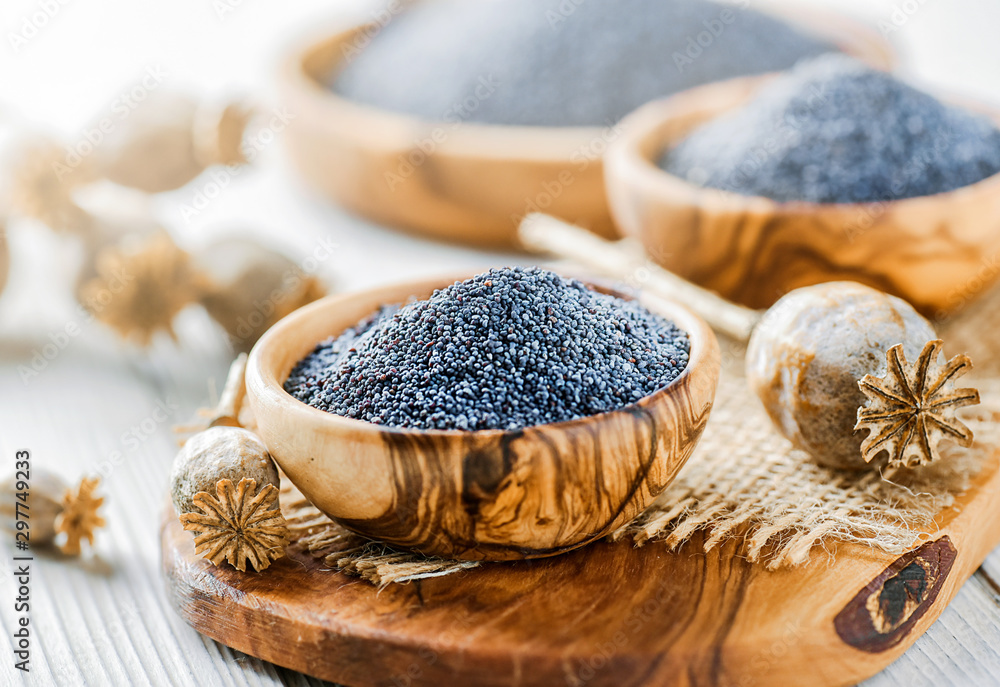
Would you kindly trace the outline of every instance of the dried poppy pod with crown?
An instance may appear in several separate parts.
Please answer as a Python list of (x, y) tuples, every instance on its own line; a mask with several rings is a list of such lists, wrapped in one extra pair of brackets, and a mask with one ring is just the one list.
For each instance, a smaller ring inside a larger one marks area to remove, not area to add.
[(56, 232), (71, 234), (85, 235), (90, 228), (89, 217), (76, 203), (73, 196), (76, 191), (96, 179), (96, 172), (90, 160), (85, 158), (76, 165), (69, 165), (66, 148), (54, 139), (44, 136), (27, 134), (7, 150), (3, 151), (3, 163), (6, 168), (5, 191), (9, 196), (9, 210), (13, 214), (34, 219), (41, 222)]
[(25, 484), (14, 475), (0, 482), (0, 515), (4, 518), (3, 526), (13, 537), (18, 531), (19, 513), (30, 515), (30, 546), (50, 546), (57, 536), (56, 522), (63, 510), (63, 498), (69, 487), (65, 480), (55, 472), (36, 466), (31, 468), (30, 490), (25, 488)]
[(218, 408), (207, 413), (205, 427), (184, 441), (171, 470), (171, 500), (185, 530), (197, 532), (195, 539), (196, 552), (218, 566), (224, 560), (241, 571), (245, 571), (247, 561), (257, 572), (266, 569), (272, 561), (283, 556), (289, 535), (279, 504), (280, 475), (265, 446), (255, 434), (240, 426), (238, 417), (245, 391), (246, 354), (241, 354), (232, 364)]
[(893, 346), (886, 354), (886, 374), (881, 378), (870, 374), (859, 381), (859, 387), (869, 400), (865, 407), (859, 408), (855, 430), (868, 429), (869, 433), (862, 444), (862, 455), (868, 463), (883, 452), (887, 454), (890, 467), (923, 465), (936, 460), (938, 443), (944, 439), (949, 439), (963, 447), (973, 446), (973, 432), (955, 416), (957, 409), (980, 403), (979, 391), (971, 388), (955, 389), (955, 380), (973, 367), (968, 356), (962, 355), (940, 363), (942, 341), (936, 340), (927, 343), (916, 362), (908, 364), (902, 345)]
[[(885, 452), (891, 467), (924, 465), (938, 459), (937, 442), (946, 437), (965, 447), (971, 445), (972, 433), (953, 416), (957, 408), (979, 402), (975, 389), (953, 389), (953, 380), (972, 365), (963, 355), (941, 366), (937, 361), (942, 346), (931, 324), (905, 301), (854, 282), (832, 282), (791, 291), (767, 311), (753, 310), (732, 304), (651, 263), (627, 241), (612, 244), (546, 215), (532, 215), (521, 225), (521, 239), (525, 246), (561, 255), (620, 279), (644, 269), (643, 288), (684, 302), (718, 330), (740, 341), (748, 341), (746, 371), (748, 383), (761, 399), (776, 428), (798, 448), (806, 451), (819, 463), (833, 468), (864, 469)], [(919, 361), (908, 368), (906, 359)]]
[(223, 479), (229, 479), (237, 483), (244, 478), (251, 478), (262, 488), (267, 485), (280, 486), (280, 477), (266, 447), (255, 434), (242, 428), (229, 426), (215, 426), (201, 432), (187, 440), (175, 459), (170, 478), (173, 504), (179, 514), (195, 512), (194, 496), (199, 492), (215, 493), (217, 483)]
[(94, 495), (101, 479), (84, 477), (76, 488), (66, 490), (62, 500), (62, 509), (55, 521), (55, 531), (64, 537), (59, 546), (61, 552), (67, 555), (74, 556), (80, 555), (82, 551), (81, 543), (84, 539), (93, 547), (96, 530), (104, 526), (107, 522), (98, 513), (105, 499)]
[(273, 485), (265, 485), (258, 490), (256, 480), (243, 477), (236, 486), (228, 479), (219, 479), (214, 493), (200, 492), (194, 496), (194, 503), (201, 512), (184, 513), (180, 517), (184, 529), (198, 533), (195, 537), (195, 552), (217, 566), (226, 561), (241, 572), (245, 572), (248, 561), (257, 573), (270, 566), (271, 562), (284, 556), (284, 551), (289, 541), (289, 533), (284, 519), (277, 505), (278, 489)]
[(247, 352), (265, 330), (288, 313), (326, 294), (325, 284), (292, 259), (249, 238), (231, 237), (214, 241), (189, 253), (174, 242), (169, 232), (155, 219), (147, 194), (104, 181), (89, 188), (80, 211), (87, 219), (87, 231), (82, 233), (84, 257), (74, 288), (76, 299), (95, 314), (96, 318), (122, 335), (146, 346), (158, 330), (172, 334), (173, 318), (188, 305), (199, 304), (225, 329), (235, 350)]
[(202, 277), (192, 268), (189, 254), (176, 245), (168, 233), (161, 230), (145, 236), (126, 235), (121, 241), (101, 247), (97, 252), (93, 263), (94, 276), (82, 280), (77, 289), (77, 298), (98, 320), (117, 331), (120, 336), (147, 347), (157, 332), (164, 331), (175, 338), (172, 324), (174, 317), (187, 306), (196, 302), (201, 291)]
[(104, 253), (130, 245), (135, 246), (156, 234), (166, 232), (164, 226), (154, 218), (147, 194), (104, 181), (90, 185), (81, 193), (79, 207), (86, 217), (84, 230), (79, 233), (82, 243), (82, 258), (74, 285), (74, 294), (80, 304), (86, 304), (83, 287), (90, 281), (100, 276), (98, 265)]
[(854, 433), (858, 410), (867, 400), (858, 383), (865, 376), (884, 374), (887, 351), (898, 344), (911, 360), (919, 356), (926, 343), (937, 338), (932, 326), (905, 301), (853, 282), (833, 282), (795, 290), (782, 298), (761, 319), (750, 338), (746, 359), (746, 378), (777, 427), (793, 444), (814, 456), (819, 463), (838, 468), (865, 468), (866, 462), (862, 453), (863, 436)]

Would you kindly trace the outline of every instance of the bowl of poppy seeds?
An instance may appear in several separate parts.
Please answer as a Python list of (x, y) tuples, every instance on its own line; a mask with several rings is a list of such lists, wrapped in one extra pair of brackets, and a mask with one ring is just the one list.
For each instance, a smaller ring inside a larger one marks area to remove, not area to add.
[(681, 305), (651, 297), (627, 298), (539, 268), (499, 268), (467, 279), (437, 279), (330, 297), (302, 309), (278, 323), (257, 343), (248, 361), (247, 388), (262, 439), (283, 471), (313, 504), (346, 527), (365, 536), (430, 555), (473, 560), (508, 560), (549, 556), (576, 548), (611, 532), (643, 511), (668, 485), (694, 449), (710, 412), (719, 375), (719, 348), (712, 331)]
[(625, 0), (621, 2), (564, 2), (560, 0), (434, 0), (395, 4), (369, 24), (353, 27), (311, 43), (291, 56), (282, 76), (283, 99), (297, 116), (286, 138), (292, 159), (309, 182), (338, 203), (375, 221), (451, 240), (497, 247), (515, 246), (517, 220), (529, 212), (546, 211), (610, 237), (616, 235), (605, 199), (601, 159), (609, 143), (620, 136), (619, 120), (641, 104), (704, 83), (789, 68), (801, 58), (839, 49), (885, 67), (892, 55), (879, 35), (844, 17), (799, 9), (785, 17), (759, 12), (745, 3), (719, 4), (705, 0)]
[(745, 78), (705, 86), (642, 107), (622, 123), (627, 132), (606, 155), (608, 194), (617, 224), (625, 234), (638, 238), (659, 263), (683, 277), (739, 303), (765, 309), (792, 289), (830, 281), (856, 281), (903, 298), (929, 317), (948, 317), (973, 299), (968, 286), (972, 274), (990, 282), (996, 274), (984, 274), (984, 260), (1000, 250), (1000, 112), (979, 105), (938, 98), (847, 56), (829, 54), (805, 61), (782, 75)]

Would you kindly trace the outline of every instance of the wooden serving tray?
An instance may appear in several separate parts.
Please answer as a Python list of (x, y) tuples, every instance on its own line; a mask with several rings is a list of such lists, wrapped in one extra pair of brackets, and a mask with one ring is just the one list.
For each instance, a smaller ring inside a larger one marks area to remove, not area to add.
[(704, 554), (700, 537), (672, 553), (654, 542), (638, 549), (630, 542), (600, 542), (555, 558), (489, 565), (450, 576), (379, 589), (330, 569), (296, 545), (263, 574), (246, 574), (196, 558), (191, 534), (183, 531), (169, 503), (162, 526), (162, 557), (169, 597), (180, 615), (200, 632), (238, 650), (317, 677), (357, 687), (443, 685), (545, 687), (560, 685), (632, 687), (642, 685), (799, 685), (805, 679), (815, 687), (852, 684), (876, 673), (897, 658), (930, 626), (1000, 538), (1000, 453), (991, 457), (967, 493), (937, 518), (940, 529), (928, 533), (928, 542), (900, 558), (854, 545), (837, 545), (834, 556), (818, 548), (805, 566), (773, 572), (746, 561), (738, 542)]

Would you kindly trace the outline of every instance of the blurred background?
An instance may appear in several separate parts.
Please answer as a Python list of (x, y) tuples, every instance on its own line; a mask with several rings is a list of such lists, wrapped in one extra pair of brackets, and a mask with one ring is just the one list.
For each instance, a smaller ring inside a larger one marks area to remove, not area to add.
[[(125, 342), (106, 327), (83, 316), (72, 297), (81, 248), (32, 220), (17, 220), (8, 228), (12, 267), (0, 307), (0, 464), (13, 463), (15, 449), (31, 449), (35, 463), (59, 470), (72, 480), (87, 472), (102, 475), (107, 529), (99, 534), (95, 557), (79, 563), (50, 559), (41, 561), (35, 589), (39, 638), (35, 684), (97, 684), (188, 684), (198, 674), (205, 684), (305, 684), (305, 679), (230, 651), (198, 635), (175, 616), (160, 591), (158, 525), (167, 476), (177, 444), (169, 426), (188, 421), (197, 408), (214, 404), (234, 351), (225, 333), (199, 308), (184, 310), (175, 321), (176, 341), (161, 333), (146, 348)], [(280, 2), (273, 0), (6, 0), (0, 6), (0, 129), (15, 140), (35, 132), (69, 142), (84, 140), (87, 127), (155, 73), (157, 88), (222, 99), (248, 96), (265, 111), (283, 107), (276, 88), (281, 62), (308, 37), (375, 17), (385, 3), (354, 0)], [(223, 236), (248, 236), (278, 250), (334, 291), (349, 290), (420, 275), (534, 261), (523, 255), (482, 251), (421, 238), (381, 227), (340, 210), (303, 185), (285, 157), (281, 133), (261, 145), (253, 163), (228, 176), (217, 193), (202, 203), (207, 176), (150, 199), (151, 213), (187, 251)], [(858, 17), (886, 36), (898, 53), (898, 72), (916, 84), (977, 98), (1000, 107), (1000, 3), (990, 0), (789, 0), (781, 5), (819, 6)], [(941, 622), (950, 631), (956, 655), (968, 650), (958, 638), (974, 633), (962, 619), (946, 613)], [(11, 582), (5, 562), (0, 578), (0, 617), (7, 628)]]
[[(323, 3), (307, 0), (290, 4), (258, 0), (178, 0), (169, 3), (98, 0), (7, 0), (0, 9), (5, 48), (0, 59), (0, 110), (6, 119), (71, 142), (83, 139), (85, 127), (120, 100), (151, 71), (164, 76), (160, 88), (222, 98), (248, 96), (268, 107), (278, 106), (275, 91), (279, 64), (304, 38), (356, 20), (370, 20), (384, 3), (347, 0)], [(294, 258), (306, 256), (321, 238), (332, 238), (340, 246), (334, 259), (320, 266), (324, 276), (336, 276), (340, 287), (364, 286), (391, 278), (438, 272), (461, 263), (471, 266), (502, 262), (504, 258), (419, 239), (388, 230), (340, 212), (301, 187), (285, 160), (279, 139), (261, 148), (259, 157), (204, 207), (188, 213), (200, 188), (197, 182), (154, 198), (156, 216), (184, 245), (208, 241), (212, 235), (244, 233), (261, 236)], [(854, 15), (881, 29), (899, 53), (898, 72), (916, 83), (1000, 104), (1000, 49), (990, 28), (999, 25), (1000, 5), (984, 0), (841, 0), (790, 0), (783, 4), (819, 6)], [(40, 232), (16, 232), (11, 235), (13, 263), (6, 292), (0, 300), (0, 327), (10, 348), (11, 338), (25, 342), (63, 324), (69, 299), (52, 299), (53, 279), (72, 280), (73, 259), (55, 238)]]

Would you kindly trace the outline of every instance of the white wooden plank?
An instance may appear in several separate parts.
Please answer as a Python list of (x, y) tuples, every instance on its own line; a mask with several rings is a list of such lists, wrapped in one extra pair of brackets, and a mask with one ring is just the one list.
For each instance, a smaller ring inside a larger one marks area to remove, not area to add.
[[(48, 557), (37, 560), (33, 621), (36, 627), (37, 684), (193, 684), (197, 682), (237, 686), (290, 684), (315, 685), (319, 682), (235, 652), (197, 634), (178, 620), (161, 592), (157, 535), (158, 519), (174, 444), (169, 422), (186, 419), (195, 406), (208, 401), (205, 379), (224, 375), (229, 357), (221, 344), (196, 338), (190, 350), (158, 349), (152, 361), (130, 353), (127, 361), (114, 360), (84, 344), (69, 352), (29, 386), (20, 385), (8, 364), (0, 373), (4, 388), (17, 391), (0, 397), (0, 457), (10, 458), (17, 447), (32, 447), (36, 464), (54, 464), (73, 476), (113, 465), (105, 479), (107, 529), (98, 540), (100, 558), (80, 564)], [(994, 590), (983, 573), (965, 586), (943, 617), (907, 654), (869, 684), (876, 685), (945, 684), (987, 684), (1000, 679), (1000, 614)], [(158, 404), (176, 398), (178, 410), (142, 441), (133, 442), (130, 427), (140, 426)], [(0, 603), (0, 617), (9, 622), (8, 610)], [(9, 580), (2, 593), (10, 593)], [(95, 335), (101, 346), (108, 343)]]
[[(200, 636), (175, 617), (163, 594), (159, 571), (158, 524), (170, 462), (176, 449), (170, 425), (189, 416), (195, 406), (205, 401), (205, 379), (225, 373), (229, 354), (218, 344), (202, 361), (188, 351), (162, 351), (151, 363), (135, 356), (126, 364), (81, 340), (78, 347), (68, 350), (29, 385), (22, 385), (9, 364), (0, 375), (0, 383), (6, 392), (0, 399), (0, 461), (7, 463), (16, 448), (31, 447), (35, 466), (47, 465), (71, 477), (96, 470), (106, 472), (102, 491), (108, 498), (104, 511), (109, 526), (98, 535), (97, 556), (69, 562), (50, 555), (34, 561), (32, 621), (36, 629), (33, 662), (37, 671), (30, 680), (35, 684), (153, 685), (216, 684), (243, 685), (282, 685), (277, 668), (252, 659), (237, 661), (230, 650)], [(146, 435), (153, 409), (168, 399), (178, 399), (178, 409)], [(10, 663), (3, 661), (0, 676), (12, 677)], [(0, 589), (6, 599), (13, 589), (8, 578)], [(9, 544), (4, 543), (4, 567), (9, 559)], [(93, 334), (102, 347), (108, 343), (97, 333)], [(9, 612), (3, 614), (5, 629), (11, 620)]]
[(984, 577), (977, 573), (963, 587), (934, 625), (899, 659), (877, 676), (864, 683), (865, 687), (913, 687), (950, 685), (976, 687), (1000, 684), (1000, 607), (996, 591)]
[[(0, 473), (18, 447), (33, 448), (36, 462), (57, 466), (73, 476), (102, 467), (118, 451), (123, 457), (105, 479), (107, 530), (100, 534), (97, 560), (69, 563), (48, 555), (35, 561), (33, 589), (33, 671), (28, 685), (288, 685), (315, 687), (323, 683), (240, 654), (196, 634), (175, 615), (161, 590), (157, 534), (159, 512), (174, 441), (164, 423), (135, 447), (121, 436), (149, 415), (156, 402), (175, 395), (180, 406), (173, 419), (185, 420), (207, 397), (205, 379), (224, 375), (228, 361), (220, 338), (204, 333), (184, 337), (182, 350), (161, 342), (148, 354), (125, 349), (101, 329), (92, 326), (33, 382), (23, 385), (15, 369), (70, 318), (65, 292), (70, 279), (55, 241), (42, 240), (31, 255), (15, 250), (14, 275), (0, 308)], [(236, 3), (233, 14), (220, 19), (203, 0), (181, 0), (152, 7), (121, 0), (95, 0), (68, 8), (18, 59), (0, 60), (5, 101), (20, 103), (28, 114), (76, 137), (90, 112), (104, 106), (136, 75), (138, 65), (166, 60), (178, 83), (188, 82), (212, 91), (237, 82), (258, 96), (263, 74), (272, 70), (278, 46), (288, 42), (289, 34), (331, 10), (329, 0), (302, 0), (297, 3)], [(362, 286), (445, 270), (524, 259), (477, 253), (394, 233), (350, 218), (318, 201), (295, 184), (275, 150), (269, 150), (259, 169), (242, 177), (190, 225), (180, 216), (179, 205), (191, 196), (182, 191), (162, 197), (161, 208), (169, 225), (197, 242), (214, 223), (258, 234), (307, 254), (320, 238), (334, 236), (342, 253), (325, 268), (338, 274), (344, 286)], [(1000, 683), (1000, 609), (1000, 551), (994, 553), (925, 636), (892, 666), (867, 685), (983, 685)], [(956, 0), (943, 6), (926, 5), (896, 36), (919, 61), (920, 72), (951, 88), (959, 76), (962, 89), (997, 96), (994, 78), (999, 55), (989, 21), (968, 22), (986, 10), (974, 0)], [(10, 656), (12, 581), (9, 576), (10, 548), (0, 544), (0, 654)], [(888, 19), (897, 0), (808, 0), (813, 4), (848, 6), (877, 19)], [(12, 0), (8, 26), (37, 9), (35, 0)], [(340, 0), (338, 7), (364, 17), (375, 2)], [(7, 660), (0, 660), (0, 684), (21, 684)], [(99, 27), (109, 40), (95, 46), (92, 37)], [(193, 327), (199, 316), (184, 315)], [(187, 40), (194, 25), (198, 40)]]
[(996, 548), (986, 559), (981, 567), (981, 571), (984, 576), (989, 579), (997, 590), (1000, 590), (1000, 548)]

